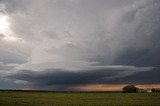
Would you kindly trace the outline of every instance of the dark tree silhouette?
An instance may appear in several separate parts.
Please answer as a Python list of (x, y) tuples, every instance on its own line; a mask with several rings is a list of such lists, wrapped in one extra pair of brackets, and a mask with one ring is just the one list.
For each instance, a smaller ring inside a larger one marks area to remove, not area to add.
[(138, 88), (133, 85), (128, 85), (122, 88), (123, 91), (121, 92), (126, 93), (130, 93), (137, 92)]

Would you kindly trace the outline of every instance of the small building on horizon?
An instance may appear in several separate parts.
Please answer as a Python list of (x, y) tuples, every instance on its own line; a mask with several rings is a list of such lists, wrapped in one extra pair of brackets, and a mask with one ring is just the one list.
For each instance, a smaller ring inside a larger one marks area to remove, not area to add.
[(147, 93), (151, 93), (153, 91), (151, 89), (147, 89)]
[(153, 91), (150, 89), (138, 89), (137, 92), (142, 93), (151, 93)]

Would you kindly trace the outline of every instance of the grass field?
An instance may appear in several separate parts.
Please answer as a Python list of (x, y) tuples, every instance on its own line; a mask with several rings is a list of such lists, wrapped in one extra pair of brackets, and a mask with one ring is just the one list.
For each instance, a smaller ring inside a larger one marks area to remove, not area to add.
[(156, 106), (154, 105), (160, 106), (160, 93), (117, 93), (91, 93), (93, 92), (87, 93), (69, 93), (51, 92), (32, 92), (26, 91), (28, 92), (16, 91), (0, 91), (0, 106)]

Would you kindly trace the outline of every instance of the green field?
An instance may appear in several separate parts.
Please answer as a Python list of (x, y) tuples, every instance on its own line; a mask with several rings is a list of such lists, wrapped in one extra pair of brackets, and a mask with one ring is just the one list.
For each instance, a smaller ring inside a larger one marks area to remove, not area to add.
[(96, 93), (92, 92), (88, 93), (73, 93), (47, 92), (33, 92), (25, 91), (27, 92), (19, 91), (0, 91), (0, 106), (123, 106), (124, 105), (129, 106), (127, 105), (136, 106), (144, 106), (148, 105), (149, 106), (153, 106), (155, 105), (160, 106), (160, 93), (117, 93)]

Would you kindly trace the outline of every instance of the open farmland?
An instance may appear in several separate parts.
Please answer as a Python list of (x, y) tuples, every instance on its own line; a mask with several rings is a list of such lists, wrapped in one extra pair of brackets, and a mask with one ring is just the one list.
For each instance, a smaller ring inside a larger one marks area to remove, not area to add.
[(116, 92), (118, 93), (100, 92), (90, 92), (86, 93), (74, 92), (43, 92), (25, 91), (0, 91), (0, 106), (100, 106), (118, 106), (122, 105), (127, 106), (129, 105), (134, 106), (132, 105), (139, 106), (139, 105), (152, 106), (156, 105), (159, 106), (160, 104), (160, 93), (124, 93)]

